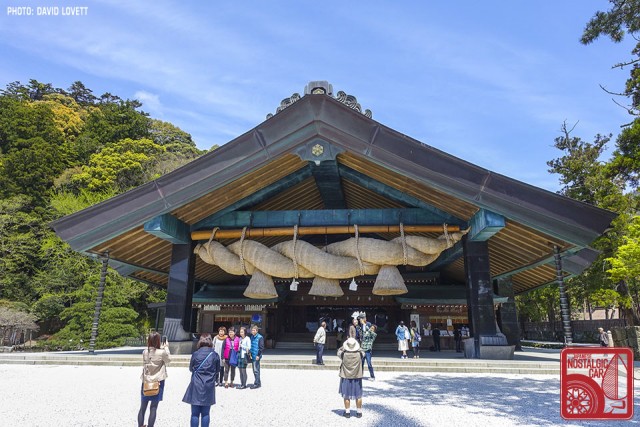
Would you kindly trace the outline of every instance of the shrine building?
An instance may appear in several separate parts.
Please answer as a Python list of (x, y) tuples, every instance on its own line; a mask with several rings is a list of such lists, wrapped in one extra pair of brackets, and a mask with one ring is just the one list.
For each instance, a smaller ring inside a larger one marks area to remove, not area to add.
[[(427, 338), (434, 327), (442, 330), (444, 348), (454, 328), (461, 328), (473, 338), (471, 357), (483, 357), (482, 347), (502, 346), (513, 349), (520, 337), (514, 296), (548, 284), (562, 284), (567, 278), (581, 273), (598, 255), (589, 245), (608, 228), (615, 214), (493, 172), (443, 152), (373, 120), (371, 111), (362, 109), (355, 97), (340, 91), (335, 94), (328, 81), (309, 82), (302, 97), (295, 93), (256, 127), (186, 165), (151, 182), (54, 222), (53, 229), (75, 250), (90, 256), (108, 256), (110, 266), (126, 277), (168, 290), (159, 326), (172, 342), (183, 342), (186, 352), (195, 332), (216, 333), (218, 326), (258, 324), (270, 347), (299, 340), (307, 342), (322, 320), (328, 321), (330, 344), (356, 313), (366, 312), (367, 320), (378, 325), (381, 341), (395, 342), (394, 330), (400, 321), (413, 322)], [(496, 357), (510, 358), (508, 352)]]

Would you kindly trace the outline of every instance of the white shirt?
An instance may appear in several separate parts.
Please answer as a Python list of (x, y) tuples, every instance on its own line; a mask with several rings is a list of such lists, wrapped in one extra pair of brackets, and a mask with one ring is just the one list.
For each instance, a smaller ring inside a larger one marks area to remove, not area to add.
[(326, 333), (325, 329), (321, 326), (320, 326), (317, 331), (313, 341), (315, 343), (321, 344), (325, 344), (326, 338)]

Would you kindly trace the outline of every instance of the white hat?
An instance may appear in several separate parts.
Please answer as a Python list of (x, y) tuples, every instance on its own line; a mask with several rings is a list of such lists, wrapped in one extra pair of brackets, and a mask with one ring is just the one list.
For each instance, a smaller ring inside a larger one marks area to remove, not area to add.
[(343, 350), (345, 351), (349, 351), (353, 352), (361, 350), (360, 349), (360, 345), (356, 339), (352, 337), (350, 337), (344, 342), (343, 346)]

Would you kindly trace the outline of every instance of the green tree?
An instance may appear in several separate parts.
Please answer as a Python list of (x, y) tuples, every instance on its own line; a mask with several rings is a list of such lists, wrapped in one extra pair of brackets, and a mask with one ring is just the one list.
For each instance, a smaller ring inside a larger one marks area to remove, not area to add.
[(626, 108), (630, 113), (637, 116), (640, 112), (640, 58), (640, 0), (609, 0), (611, 7), (607, 12), (598, 11), (587, 24), (581, 38), (582, 44), (590, 44), (602, 36), (606, 36), (616, 43), (622, 42), (627, 34), (637, 41), (631, 53), (632, 58), (613, 66), (617, 68), (630, 67), (630, 76), (627, 80), (625, 88), (620, 94), (628, 97), (631, 101), (631, 106)]
[(141, 104), (136, 101), (127, 100), (100, 104), (98, 108), (92, 108), (86, 120), (84, 130), (82, 136), (86, 140), (92, 140), (96, 142), (98, 147), (125, 139), (134, 139), (149, 138), (149, 131), (150, 121), (146, 114), (137, 111)]
[(38, 268), (40, 263), (38, 256), (38, 248), (40, 239), (44, 232), (45, 225), (40, 216), (34, 213), (31, 201), (27, 196), (22, 195), (6, 199), (0, 199), (0, 298), (30, 304), (37, 294), (30, 279)]
[(156, 156), (164, 152), (165, 148), (148, 139), (133, 140), (129, 138), (107, 145), (98, 153), (92, 155), (87, 166), (83, 167), (83, 172), (71, 178), (81, 188), (85, 187), (92, 191), (108, 191), (115, 188), (118, 192), (125, 191), (133, 187), (143, 184), (145, 180), (146, 169), (156, 161)]
[(82, 105), (91, 105), (95, 103), (97, 99), (93, 94), (92, 90), (86, 88), (82, 82), (76, 81), (67, 90), (68, 94), (77, 104)]
[(593, 143), (585, 142), (579, 138), (571, 136), (573, 129), (568, 129), (567, 123), (563, 123), (561, 130), (562, 135), (555, 139), (554, 146), (564, 154), (560, 157), (547, 162), (549, 172), (559, 174), (560, 182), (563, 186), (560, 193), (571, 198), (593, 204), (598, 204), (598, 195), (612, 191), (620, 193), (620, 190), (612, 189), (611, 182), (603, 182), (604, 166), (599, 159), (611, 137), (596, 135)]

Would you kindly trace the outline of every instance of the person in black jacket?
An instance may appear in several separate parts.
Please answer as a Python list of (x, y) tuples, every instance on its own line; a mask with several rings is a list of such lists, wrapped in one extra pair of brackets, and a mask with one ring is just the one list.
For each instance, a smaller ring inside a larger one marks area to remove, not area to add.
[(437, 325), (433, 329), (432, 333), (434, 345), (434, 350), (437, 352), (441, 351), (440, 350), (440, 337), (441, 333)]
[(219, 357), (212, 347), (213, 345), (211, 336), (208, 334), (202, 334), (198, 343), (197, 349), (193, 354), (191, 359), (189, 368), (192, 373), (191, 380), (182, 401), (191, 405), (191, 416), (190, 427), (198, 427), (199, 423), (203, 427), (209, 427), (210, 421), (210, 411), (211, 405), (215, 404), (215, 380), (220, 369), (220, 361)]

